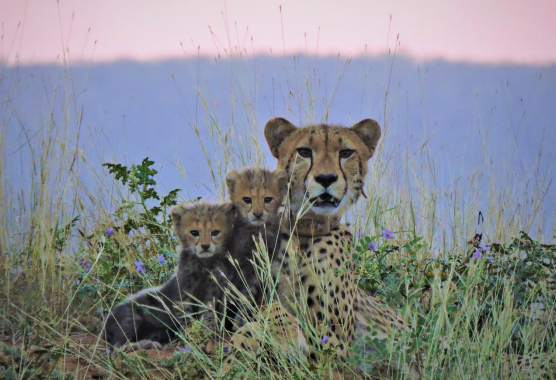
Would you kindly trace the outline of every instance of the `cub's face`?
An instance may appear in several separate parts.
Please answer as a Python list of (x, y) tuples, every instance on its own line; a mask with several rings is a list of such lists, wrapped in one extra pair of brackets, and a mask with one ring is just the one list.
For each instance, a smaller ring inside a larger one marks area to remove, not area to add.
[(380, 128), (377, 122), (368, 118), (349, 128), (321, 125), (298, 128), (284, 119), (278, 118), (269, 121), (265, 127), (265, 136), (272, 153), (278, 160), (278, 167), (284, 169), (291, 178), (290, 191), (289, 195), (292, 209), (295, 213), (303, 207), (310, 208), (311, 213), (329, 216), (342, 214), (354, 204), (362, 193), (367, 167), (367, 162), (373, 155), (380, 136)]
[(233, 227), (234, 214), (233, 207), (230, 203), (218, 204), (214, 205), (200, 202), (187, 205), (183, 205), (175, 206), (171, 212), (175, 230), (180, 240), (183, 247), (188, 247), (196, 255), (201, 258), (207, 258), (217, 255), (222, 255), (226, 254), (227, 246)]
[(286, 192), (287, 184), (287, 178), (286, 173), (282, 170), (277, 170), (273, 172), (263, 168), (253, 167), (227, 173), (226, 179), (230, 200), (240, 215), (254, 225), (261, 225), (267, 222), (270, 217), (277, 215), (278, 209), (282, 203)]

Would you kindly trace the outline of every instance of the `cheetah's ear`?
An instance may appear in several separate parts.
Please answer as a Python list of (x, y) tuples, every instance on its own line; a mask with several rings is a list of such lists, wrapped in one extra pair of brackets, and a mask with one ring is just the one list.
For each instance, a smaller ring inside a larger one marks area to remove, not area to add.
[(380, 126), (378, 122), (372, 119), (364, 119), (353, 126), (349, 129), (358, 135), (369, 150), (369, 159), (373, 156), (378, 142), (381, 136), (381, 131)]
[(288, 180), (289, 180), (287, 173), (282, 169), (276, 169), (273, 173), (273, 175), (276, 179), (278, 187), (280, 193), (285, 194), (285, 193), (287, 189)]
[(186, 211), (186, 207), (183, 205), (176, 205), (178, 206), (174, 206), (171, 210), (171, 216), (174, 226), (179, 226), (181, 221), (182, 216), (184, 215)]
[(269, 121), (268, 121), (265, 127), (264, 134), (272, 154), (275, 158), (279, 158), (279, 148), (282, 143), (289, 135), (297, 130), (297, 127), (285, 119), (281, 118), (275, 118)]
[(226, 174), (225, 179), (225, 181), (228, 189), (228, 193), (230, 198), (230, 200), (232, 200), (232, 196), (235, 191), (235, 186), (237, 182), (238, 178), (238, 174), (237, 171), (230, 171)]

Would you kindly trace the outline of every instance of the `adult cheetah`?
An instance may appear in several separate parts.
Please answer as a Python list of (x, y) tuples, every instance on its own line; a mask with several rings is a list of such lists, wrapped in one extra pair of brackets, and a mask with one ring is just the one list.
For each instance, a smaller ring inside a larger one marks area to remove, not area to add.
[[(278, 168), (285, 170), (290, 179), (285, 216), (287, 220), (283, 222), (281, 249), (274, 259), (273, 272), (278, 279), (278, 294), (280, 302), (290, 312), (306, 310), (312, 330), (305, 332), (312, 357), (320, 344), (327, 344), (335, 348), (340, 358), (346, 358), (348, 345), (352, 343), (358, 334), (362, 339), (374, 332), (372, 337), (385, 338), (392, 328), (406, 329), (403, 320), (397, 313), (383, 306), (373, 297), (359, 290), (353, 273), (354, 263), (349, 250), (352, 245), (353, 238), (348, 226), (339, 222), (340, 218), (358, 199), (363, 192), (364, 180), (368, 167), (368, 161), (373, 155), (381, 134), (379, 123), (368, 118), (348, 128), (323, 124), (298, 128), (281, 117), (269, 121), (265, 127), (265, 136), (273, 156), (278, 159)], [(256, 340), (252, 336), (253, 326), (246, 325), (236, 333), (232, 340), (235, 345), (258, 349)], [(282, 313), (273, 320), (278, 326), (282, 317)]]

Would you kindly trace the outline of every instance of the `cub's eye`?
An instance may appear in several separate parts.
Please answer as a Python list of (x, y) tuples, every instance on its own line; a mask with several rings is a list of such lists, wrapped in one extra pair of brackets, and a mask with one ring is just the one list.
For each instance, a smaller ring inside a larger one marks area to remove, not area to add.
[(312, 152), (311, 149), (307, 148), (299, 148), (298, 147), (297, 152), (302, 158), (309, 158), (312, 156)]
[(244, 197), (243, 199), (244, 203), (249, 204), (253, 203), (252, 202), (251, 198), (247, 197)]
[(199, 231), (195, 230), (191, 230), (190, 233), (192, 236), (197, 237), (199, 236)]
[(341, 158), (349, 158), (354, 154), (355, 150), (351, 149), (344, 149), (339, 152), (340, 159)]
[(219, 235), (220, 231), (218, 230), (214, 230), (210, 233), (212, 234), (210, 235), (214, 237)]
[(264, 199), (264, 203), (267, 204), (271, 203), (273, 199), (272, 197), (265, 197)]

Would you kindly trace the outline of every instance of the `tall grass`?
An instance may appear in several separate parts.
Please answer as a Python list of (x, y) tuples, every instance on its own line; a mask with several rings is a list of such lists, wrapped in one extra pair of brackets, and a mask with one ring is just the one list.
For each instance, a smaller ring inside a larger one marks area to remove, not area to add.
[[(63, 62), (63, 74), (53, 86), (37, 81), (37, 90), (43, 93), (32, 128), (23, 122), (18, 95), (18, 76), (1, 76), (0, 167), (0, 228), (1, 314), (0, 333), (4, 350), (0, 357), (7, 378), (54, 378), (74, 374), (77, 379), (101, 374), (111, 378), (149, 378), (155, 375), (165, 378), (217, 378), (222, 376), (222, 349), (212, 356), (204, 352), (203, 327), (195, 326), (172, 347), (191, 347), (190, 354), (168, 349), (162, 353), (105, 355), (99, 333), (107, 311), (131, 292), (163, 282), (171, 271), (171, 261), (146, 277), (136, 274), (134, 261), (152, 262), (159, 253), (175, 252), (176, 246), (164, 216), (144, 221), (145, 202), (98, 165), (96, 157), (87, 157), (79, 146), (84, 133), (96, 133), (80, 123), (88, 105), (79, 103), (79, 94), (86, 89), (75, 89), (70, 60)], [(543, 229), (543, 201), (550, 181), (534, 170), (524, 173), (510, 169), (503, 175), (486, 148), (488, 134), (482, 134), (483, 157), (473, 172), (455, 173), (450, 187), (440, 188), (439, 167), (431, 149), (424, 143), (418, 150), (389, 145), (388, 140), (395, 132), (390, 114), (400, 104), (389, 94), (396, 51), (392, 49), (390, 73), (383, 79), (384, 101), (378, 114), (383, 130), (383, 138), (370, 167), (365, 189), (367, 195), (347, 218), (359, 236), (377, 236), (385, 227), (398, 233), (394, 242), (383, 242), (382, 247), (399, 246), (416, 237), (423, 237), (423, 246), (414, 253), (418, 263), (414, 272), (424, 278), (418, 269), (432, 258), (468, 257), (468, 242), (478, 232), (487, 243), (510, 241), (521, 229), (546, 240), (551, 232)], [(432, 276), (429, 308), (416, 296), (393, 304), (413, 325), (419, 325), (428, 333), (413, 340), (423, 343), (418, 355), (410, 351), (405, 359), (422, 362), (423, 373), (430, 378), (483, 378), (500, 375), (506, 353), (555, 355), (554, 349), (546, 345), (553, 340), (554, 303), (544, 305), (547, 319), (521, 318), (530, 314), (531, 308), (515, 305), (511, 291), (514, 278), (501, 276), (489, 291), (477, 285), (485, 266), (473, 264), (467, 278), (455, 285), (437, 272)], [(339, 58), (333, 79), (316, 77), (314, 68), (301, 68), (296, 57), (281, 56), (288, 88), (272, 88), (276, 97), (261, 104), (257, 94), (261, 79), (252, 53), (234, 50), (231, 41), (217, 61), (229, 67), (231, 115), (220, 116), (208, 81), (197, 73), (195, 116), (186, 120), (202, 147), (203, 157), (194, 162), (178, 162), (177, 167), (204, 166), (210, 174), (210, 183), (200, 184), (209, 193), (225, 198), (224, 175), (231, 168), (267, 163), (260, 131), (266, 120), (257, 120), (257, 109), (281, 103), (287, 117), (300, 124), (332, 121), (336, 93), (351, 62)], [(262, 328), (257, 333), (275, 359), (271, 362), (260, 356), (247, 357), (238, 378), (296, 378), (361, 377), (352, 365), (339, 363), (330, 352), (323, 352), (316, 364), (283, 352), (277, 339), (264, 327), (268, 319), (263, 310), (250, 310)], [(264, 283), (273, 288), (268, 259), (261, 248), (259, 273)], [(105, 229), (121, 227), (121, 221), (133, 219), (143, 226), (129, 233), (120, 228), (109, 238)], [(304, 305), (295, 305), (306, 332), (318, 336), (309, 322)], [(408, 254), (404, 249), (385, 258), (387, 263), (404, 263)], [(516, 366), (512, 374), (517, 378), (533, 378), (539, 373)], [(555, 300), (550, 286), (540, 282), (535, 289), (547, 299)], [(447, 279), (462, 280), (454, 263), (445, 265)], [(393, 364), (404, 355), (386, 355), (372, 364)], [(409, 272), (398, 272), (400, 284), (410, 290)], [(106, 264), (106, 257), (118, 254), (117, 270)], [(154, 223), (164, 231), (157, 235), (144, 226)], [(237, 303), (247, 303), (231, 289), (228, 296)], [(90, 273), (78, 261), (85, 257), (93, 267)], [(519, 347), (511, 347), (517, 329), (521, 343)], [(388, 300), (389, 283), (383, 281), (383, 296)], [(525, 180), (533, 182), (533, 190), (518, 185)], [(382, 269), (376, 266), (365, 275), (380, 274)], [(488, 218), (477, 223), (479, 210)], [(455, 315), (452, 308), (456, 299), (460, 311)], [(405, 377), (404, 369), (392, 376)], [(482, 312), (489, 307), (488, 317)], [(8, 70), (17, 72), (17, 65)], [(209, 140), (202, 137), (208, 131)]]

